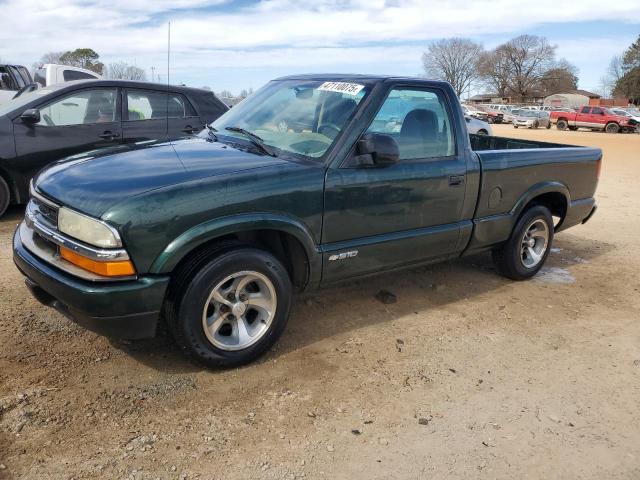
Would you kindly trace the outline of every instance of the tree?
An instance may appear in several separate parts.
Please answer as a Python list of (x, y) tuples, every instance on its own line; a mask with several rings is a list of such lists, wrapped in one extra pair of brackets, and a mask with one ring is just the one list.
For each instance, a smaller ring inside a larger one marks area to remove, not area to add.
[(640, 104), (640, 65), (629, 70), (617, 81), (613, 91), (614, 97), (623, 97), (629, 99), (636, 105)]
[(488, 87), (500, 97), (507, 97), (511, 72), (510, 67), (504, 46), (500, 46), (489, 52), (484, 53), (481, 57), (478, 66), (480, 77)]
[(65, 52), (49, 52), (42, 55), (39, 62), (41, 64), (56, 64), (60, 63), (60, 59)]
[(511, 40), (503, 46), (510, 72), (509, 88), (513, 95), (522, 100), (528, 97), (535, 90), (544, 74), (552, 65), (554, 61), (556, 47), (550, 44), (546, 38), (529, 35), (522, 35)]
[(622, 62), (623, 70), (626, 72), (631, 69), (640, 66), (640, 34), (637, 40), (626, 50), (622, 58)]
[(614, 96), (622, 96), (633, 101), (636, 104), (640, 103), (640, 34), (638, 38), (626, 51), (619, 62), (619, 70), (620, 76), (616, 79), (614, 90)]
[(547, 96), (556, 93), (563, 93), (578, 89), (578, 71), (577, 67), (570, 63), (564, 58), (557, 62), (542, 75), (538, 89), (543, 95)]
[(80, 48), (73, 51), (68, 51), (61, 55), (59, 59), (60, 64), (82, 68), (90, 70), (102, 75), (104, 67), (103, 63), (99, 62), (99, 54), (92, 49), (88, 48)]
[(432, 42), (428, 47), (427, 51), (423, 53), (422, 59), (425, 72), (431, 78), (448, 81), (453, 87), (458, 96), (471, 87), (472, 83), (479, 78), (478, 63), (483, 52), (483, 47), (469, 39), (461, 38), (450, 38)]
[(145, 71), (137, 66), (130, 65), (125, 62), (115, 62), (108, 65), (105, 70), (105, 76), (109, 79), (121, 79), (128, 80), (145, 81), (147, 80)]

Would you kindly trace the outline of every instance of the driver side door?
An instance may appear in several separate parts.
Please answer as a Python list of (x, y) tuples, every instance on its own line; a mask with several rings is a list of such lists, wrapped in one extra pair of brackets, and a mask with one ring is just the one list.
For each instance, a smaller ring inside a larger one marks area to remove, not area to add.
[(24, 123), (19, 117), (14, 120), (14, 131), (16, 151), (16, 158), (12, 160), (10, 166), (26, 184), (41, 169), (48, 164), (61, 158), (87, 151), (121, 144), (120, 106), (118, 88), (105, 88), (79, 90), (51, 100), (46, 100), (37, 107), (40, 112), (40, 121), (36, 123)]
[(437, 89), (399, 88), (391, 89), (382, 106), (369, 126), (366, 132), (386, 135), (395, 139), (400, 151), (400, 160), (392, 165), (350, 166), (349, 156), (340, 168), (330, 168), (327, 172), (325, 186), (325, 205), (322, 238), (323, 258), (323, 283), (404, 266), (447, 258), (459, 253), (460, 226), (465, 194), (466, 156), (456, 145), (452, 111), (444, 91)]

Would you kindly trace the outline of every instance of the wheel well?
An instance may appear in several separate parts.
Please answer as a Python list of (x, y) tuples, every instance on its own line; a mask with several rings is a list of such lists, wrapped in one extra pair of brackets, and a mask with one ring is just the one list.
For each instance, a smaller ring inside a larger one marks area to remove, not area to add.
[(299, 290), (303, 290), (309, 280), (310, 270), (309, 260), (303, 244), (293, 235), (279, 230), (261, 229), (244, 231), (215, 238), (199, 246), (187, 254), (176, 267), (173, 271), (180, 271), (182, 266), (188, 263), (195, 257), (205, 255), (207, 251), (214, 250), (222, 244), (227, 244), (228, 248), (233, 248), (234, 244), (240, 246), (249, 246), (262, 249), (274, 255), (286, 268), (294, 287)]
[(522, 214), (534, 206), (540, 205), (547, 207), (553, 216), (558, 218), (555, 227), (556, 229), (562, 222), (567, 212), (567, 199), (561, 192), (549, 192), (535, 197), (529, 201), (522, 211)]
[(484, 129), (481, 129), (476, 133), (486, 135), (488, 134), (488, 131)]
[(568, 121), (566, 117), (560, 117), (556, 119), (558, 120), (556, 121)]
[(16, 186), (15, 185), (11, 178), (7, 173), (7, 172), (0, 168), (0, 177), (2, 177), (7, 184), (8, 188), (9, 188), (10, 198), (10, 203), (14, 203), (18, 201)]

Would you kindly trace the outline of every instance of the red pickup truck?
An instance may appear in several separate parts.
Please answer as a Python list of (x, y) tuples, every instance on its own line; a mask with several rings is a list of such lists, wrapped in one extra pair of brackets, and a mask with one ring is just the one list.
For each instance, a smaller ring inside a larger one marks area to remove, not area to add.
[(603, 130), (609, 133), (615, 133), (629, 131), (636, 131), (639, 125), (636, 121), (628, 117), (617, 115), (605, 108), (596, 106), (583, 106), (576, 112), (553, 111), (550, 115), (551, 122), (556, 124), (558, 130), (575, 130), (578, 128), (587, 128), (593, 130)]

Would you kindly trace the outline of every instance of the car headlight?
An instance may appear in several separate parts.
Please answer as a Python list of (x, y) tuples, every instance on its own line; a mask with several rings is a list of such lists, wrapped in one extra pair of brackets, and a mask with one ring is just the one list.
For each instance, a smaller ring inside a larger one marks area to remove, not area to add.
[(112, 248), (121, 247), (122, 243), (116, 230), (102, 222), (64, 207), (58, 210), (58, 230), (63, 233), (94, 246), (105, 248)]

